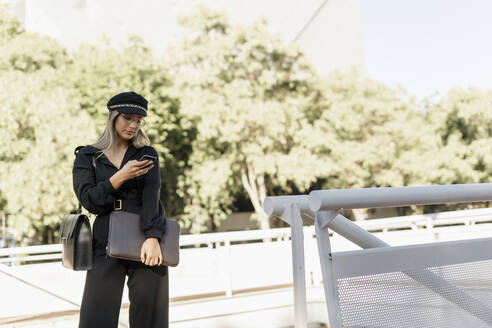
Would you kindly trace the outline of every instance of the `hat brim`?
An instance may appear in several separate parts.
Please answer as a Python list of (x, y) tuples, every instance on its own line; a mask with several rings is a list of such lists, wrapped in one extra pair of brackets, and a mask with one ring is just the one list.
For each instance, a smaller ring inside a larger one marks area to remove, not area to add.
[(144, 116), (147, 116), (147, 114), (144, 110), (132, 107), (121, 107), (114, 109), (120, 113), (127, 114), (136, 114)]

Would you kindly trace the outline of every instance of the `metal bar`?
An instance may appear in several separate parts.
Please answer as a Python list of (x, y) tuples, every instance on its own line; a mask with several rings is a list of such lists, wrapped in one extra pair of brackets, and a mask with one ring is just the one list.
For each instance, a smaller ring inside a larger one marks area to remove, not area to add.
[(23, 256), (25, 257), (20, 256), (12, 257), (0, 258), (0, 263), (24, 262), (36, 261), (57, 259), (57, 260), (61, 259), (62, 255), (61, 253), (58, 253), (54, 254), (37, 255), (27, 256)]
[[(342, 214), (338, 214), (330, 220), (327, 224), (327, 226), (336, 232), (360, 247), (365, 248), (386, 247), (390, 245), (380, 239), (376, 237), (359, 226), (346, 218)], [(325, 213), (333, 213), (333, 211), (321, 211), (322, 213), (321, 217), (329, 215)]]
[(391, 207), (417, 205), (439, 204), (452, 203), (488, 201), (492, 200), (492, 183), (481, 183), (477, 184), (462, 184), (430, 186), (393, 187), (383, 188), (370, 188), (354, 189), (324, 190), (312, 191), (309, 195), (309, 207), (313, 211), (347, 209)]
[(431, 267), (445, 266), (450, 265), (481, 261), (492, 260), (492, 253), (479, 250), (492, 249), (492, 238), (481, 238), (479, 239), (463, 240), (400, 246), (386, 247), (382, 247), (360, 250), (337, 252), (333, 253), (333, 260), (336, 279), (402, 271), (421, 270)]
[(46, 245), (30, 246), (18, 247), (6, 248), (0, 249), (0, 256), (8, 256), (18, 254), (31, 254), (42, 253), (61, 252), (62, 250), (62, 245), (60, 244), (53, 244), (51, 245)]
[(281, 216), (283, 212), (290, 204), (295, 203), (298, 207), (301, 214), (306, 214), (310, 215), (314, 217), (314, 212), (311, 211), (309, 205), (309, 195), (299, 195), (297, 196), (280, 196), (266, 197), (264, 201), (264, 209), (266, 214), (270, 216), (274, 216), (279, 217), (284, 220), (287, 219)]

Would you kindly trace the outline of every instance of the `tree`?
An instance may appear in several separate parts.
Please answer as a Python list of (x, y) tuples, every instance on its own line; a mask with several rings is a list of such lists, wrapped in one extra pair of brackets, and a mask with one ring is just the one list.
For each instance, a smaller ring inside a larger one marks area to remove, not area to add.
[(13, 38), (25, 32), (19, 20), (15, 16), (10, 13), (10, 8), (4, 4), (0, 4), (0, 45), (9, 41)]
[(71, 167), (67, 159), (73, 160), (73, 149), (70, 145), (81, 139), (82, 135), (91, 135), (91, 129), (79, 129), (78, 123), (90, 126), (90, 117), (75, 112), (77, 105), (71, 101), (70, 93), (58, 86), (57, 82), (60, 77), (59, 70), (69, 63), (66, 51), (53, 40), (49, 38), (26, 32), (15, 17), (3, 6), (0, 10), (0, 82), (3, 119), (0, 123), (0, 192), (2, 200), (2, 209), (10, 213), (11, 223), (18, 232), (17, 238), (38, 236), (40, 240), (53, 241), (53, 232), (59, 224), (61, 213), (65, 213), (74, 207), (71, 186)]
[(56, 41), (48, 37), (32, 33), (28, 33), (25, 31), (16, 17), (10, 13), (6, 6), (0, 5), (0, 71), (16, 70), (24, 72), (31, 72), (39, 70), (45, 67), (60, 68), (66, 65), (69, 60), (66, 50), (59, 45)]
[(0, 12), (0, 20), (3, 24), (0, 28), (0, 68), (4, 119), (0, 124), (0, 202), (2, 209), (10, 213), (11, 221), (19, 233), (18, 240), (24, 237), (43, 242), (54, 242), (62, 215), (77, 208), (77, 201), (72, 188), (72, 168), (74, 157), (73, 151), (76, 146), (94, 142), (106, 124), (107, 111), (106, 102), (115, 93), (130, 89), (146, 95), (150, 103), (148, 123), (145, 130), (161, 157), (162, 181), (161, 196), (165, 201), (167, 215), (172, 216), (182, 213), (183, 202), (176, 193), (177, 178), (184, 169), (190, 149), (187, 134), (189, 125), (179, 114), (179, 102), (170, 95), (167, 90), (171, 84), (163, 67), (141, 40), (135, 37), (131, 38), (128, 47), (118, 50), (103, 44), (98, 46), (83, 46), (71, 56), (53, 40), (24, 31), (15, 17), (4, 10)]
[(323, 188), (353, 188), (414, 185), (428, 182), (421, 153), (435, 149), (436, 138), (426, 124), (423, 112), (403, 90), (393, 89), (353, 72), (352, 74), (335, 73), (325, 80), (324, 93), (324, 103), (318, 117), (313, 118), (313, 141), (308, 144), (312, 151), (331, 158), (330, 165), (324, 165), (325, 169), (321, 176), (326, 179)]
[(203, 230), (210, 217), (217, 226), (232, 210), (234, 201), (239, 194), (245, 193), (250, 200), (262, 228), (269, 228), (268, 218), (263, 210), (263, 200), (267, 193), (267, 187), (274, 188), (306, 190), (316, 178), (318, 159), (302, 147), (301, 132), (307, 123), (306, 112), (314, 108), (319, 92), (316, 88), (316, 77), (300, 50), (295, 45), (287, 45), (267, 33), (263, 22), (250, 27), (242, 27), (229, 23), (224, 15), (210, 12), (202, 8), (195, 15), (182, 19), (183, 24), (193, 30), (194, 36), (183, 41), (169, 52), (169, 70), (176, 82), (175, 89), (181, 103), (181, 111), (196, 127), (196, 139), (192, 141), (193, 152), (180, 189), (182, 196), (188, 200), (184, 211), (194, 232)]
[(65, 87), (73, 89), (75, 98), (80, 105), (80, 110), (86, 111), (94, 118), (98, 133), (101, 133), (106, 123), (107, 111), (106, 104), (110, 97), (119, 92), (132, 90), (144, 95), (149, 102), (148, 115), (145, 119), (147, 123), (143, 129), (150, 139), (152, 145), (157, 151), (160, 157), (162, 186), (161, 195), (168, 216), (172, 217), (183, 213), (184, 201), (176, 192), (179, 176), (183, 174), (191, 150), (190, 141), (193, 136), (193, 126), (180, 113), (179, 100), (171, 93), (172, 83), (168, 76), (168, 72), (160, 60), (154, 56), (150, 48), (137, 35), (129, 38), (129, 44), (121, 49), (112, 48), (106, 40), (96, 46), (83, 45), (74, 54), (73, 63), (64, 74), (66, 78)]
[[(312, 125), (306, 133), (308, 141), (305, 146), (314, 154), (325, 159), (323, 164), (319, 169), (319, 189), (336, 189), (420, 185), (429, 183), (428, 169), (432, 166), (432, 158), (426, 156), (436, 151), (437, 139), (431, 128), (427, 125), (422, 111), (408, 95), (402, 90), (388, 87), (382, 84), (364, 77), (354, 71), (350, 74), (334, 73), (323, 80), (323, 98), (320, 102), (320, 110), (312, 112), (310, 119)], [(354, 211), (356, 218), (361, 220), (365, 215), (365, 211)]]
[(439, 102), (431, 107), (429, 111), (429, 120), (439, 140), (439, 159), (433, 172), (432, 182), (438, 184), (471, 183), (489, 182), (492, 175), (492, 116), (491, 112), (492, 106), (492, 90), (484, 91), (473, 88), (452, 90)]
[(0, 100), (4, 105), (3, 118), (0, 122), (0, 190), (6, 201), (4, 210), (10, 213), (10, 224), (18, 231), (17, 239), (34, 238), (40, 242), (53, 242), (63, 213), (68, 213), (76, 207), (76, 203), (72, 188), (72, 171), (74, 145), (80, 144), (81, 140), (95, 137), (92, 119), (87, 113), (78, 111), (78, 104), (73, 101), (70, 93), (60, 87), (56, 87), (51, 79), (56, 79), (56, 74), (50, 67), (37, 73), (24, 74), (17, 72), (3, 74), (0, 85), (3, 91), (0, 96)]

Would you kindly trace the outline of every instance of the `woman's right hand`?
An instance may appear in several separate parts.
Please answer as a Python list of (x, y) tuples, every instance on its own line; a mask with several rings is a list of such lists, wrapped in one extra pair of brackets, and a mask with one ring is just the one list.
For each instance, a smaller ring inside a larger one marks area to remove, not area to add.
[(134, 160), (130, 160), (119, 170), (112, 176), (109, 180), (113, 187), (116, 191), (125, 181), (133, 178), (147, 173), (154, 165), (153, 163), (147, 167), (145, 166), (152, 162), (151, 160), (140, 161)]
[(147, 173), (154, 165), (152, 161), (153, 160), (136, 161), (138, 160), (129, 160), (119, 171), (122, 176), (123, 176), (125, 180), (128, 180)]

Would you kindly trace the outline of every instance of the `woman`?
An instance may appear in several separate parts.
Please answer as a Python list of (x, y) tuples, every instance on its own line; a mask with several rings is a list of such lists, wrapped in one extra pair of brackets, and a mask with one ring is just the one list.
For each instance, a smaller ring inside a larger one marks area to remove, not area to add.
[[(147, 116), (147, 99), (134, 92), (123, 92), (112, 97), (107, 104), (109, 111), (106, 129), (96, 143), (79, 149), (73, 166), (73, 182), (74, 190), (83, 207), (92, 213), (97, 214), (93, 228), (93, 268), (87, 272), (80, 313), (79, 328), (117, 327), (125, 278), (128, 275), (129, 301), (130, 299), (129, 318), (130, 327), (147, 328), (168, 327), (168, 270), (166, 266), (161, 266), (162, 256), (159, 241), (165, 231), (165, 211), (159, 198), (160, 190), (160, 172), (158, 159), (153, 165), (151, 160), (138, 161), (145, 153), (159, 158), (142, 129), (143, 117)], [(141, 249), (141, 262), (111, 258), (106, 256), (106, 248), (108, 237), (110, 212), (118, 209), (140, 214), (140, 226), (146, 237)]]

